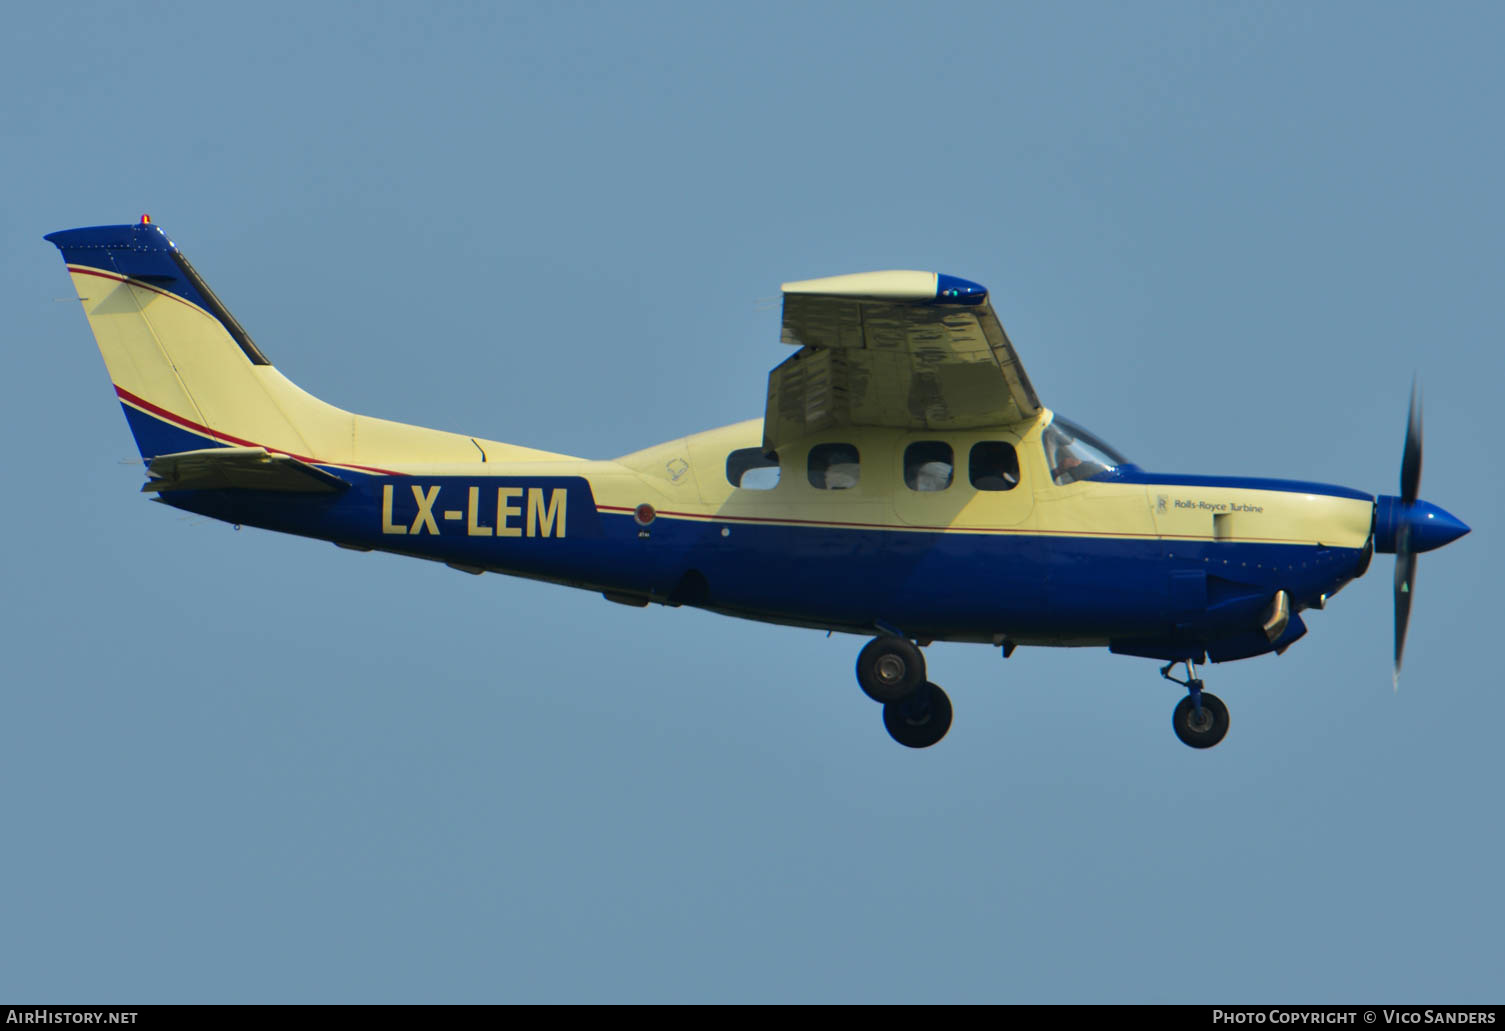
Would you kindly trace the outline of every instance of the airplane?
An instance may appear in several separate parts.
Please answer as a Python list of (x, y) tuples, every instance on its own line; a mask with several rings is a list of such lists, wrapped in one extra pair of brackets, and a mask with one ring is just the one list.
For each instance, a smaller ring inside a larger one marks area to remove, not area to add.
[(856, 657), (856, 678), (896, 742), (920, 750), (943, 739), (954, 718), (948, 693), (929, 680), (923, 649), (934, 641), (982, 643), (1009, 657), (1018, 646), (1092, 647), (1164, 661), (1160, 675), (1186, 689), (1172, 715), (1176, 737), (1197, 750), (1218, 745), (1229, 728), (1228, 709), (1199, 678), (1196, 666), (1282, 653), (1307, 632), (1300, 613), (1322, 608), (1379, 553), (1395, 554), (1394, 674), (1398, 683), (1418, 556), (1469, 533), (1468, 525), (1419, 497), (1423, 419), (1414, 383), (1396, 496), (1313, 482), (1146, 472), (1091, 432), (1042, 405), (981, 284), (937, 272), (879, 271), (783, 283), (781, 342), (796, 349), (770, 372), (764, 416), (701, 432), (609, 460), (592, 460), (346, 412), (299, 389), (273, 365), (164, 231), (144, 214), (138, 223), (70, 229), (44, 237), (60, 250), (144, 462), (152, 500), (218, 520), (329, 541), (343, 548), (435, 560), (468, 574), (495, 572), (587, 589), (626, 606), (691, 606), (746, 619), (871, 637)]

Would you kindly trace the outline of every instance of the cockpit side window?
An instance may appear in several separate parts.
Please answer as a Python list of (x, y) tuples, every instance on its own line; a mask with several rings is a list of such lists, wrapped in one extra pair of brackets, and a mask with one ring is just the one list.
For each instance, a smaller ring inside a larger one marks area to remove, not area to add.
[(1042, 444), (1054, 484), (1064, 485), (1094, 477), (1128, 463), (1124, 457), (1088, 431), (1067, 419), (1057, 416), (1042, 434)]

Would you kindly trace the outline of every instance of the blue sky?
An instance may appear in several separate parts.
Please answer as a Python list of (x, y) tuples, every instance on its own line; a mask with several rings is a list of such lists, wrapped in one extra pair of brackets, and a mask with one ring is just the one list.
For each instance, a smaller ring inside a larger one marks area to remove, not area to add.
[[(0, 416), (14, 461), (8, 485), (0, 822), (9, 832), (0, 909), (0, 998), (58, 1001), (1499, 1001), (1502, 942), (1498, 623), (1502, 243), (1502, 8), (1491, 4), (656, 5), (110, 5), (84, 2), (11, 11), (0, 104), (9, 203), (0, 208), (9, 361)], [(762, 412), (767, 370), (782, 359), (776, 300), (780, 281), (887, 267), (936, 269), (986, 283), (1042, 398), (1153, 470), (1293, 477), (1395, 492), (1411, 376), (1427, 399), (1423, 495), (1473, 525), (1473, 535), (1422, 560), (1401, 692), (1390, 689), (1391, 559), (1345, 590), (1287, 654), (1207, 669), (1233, 715), (1228, 740), (1207, 754), (1181, 747), (1168, 726), (1177, 694), (1148, 661), (1088, 652), (935, 645), (929, 669), (955, 701), (954, 730), (924, 754), (894, 746), (851, 677), (859, 641), (669, 609), (627, 610), (589, 594), (232, 528), (147, 503), (125, 423), (47, 231), (139, 217), (163, 224), (278, 368), (314, 394), (358, 411), (601, 458)]]

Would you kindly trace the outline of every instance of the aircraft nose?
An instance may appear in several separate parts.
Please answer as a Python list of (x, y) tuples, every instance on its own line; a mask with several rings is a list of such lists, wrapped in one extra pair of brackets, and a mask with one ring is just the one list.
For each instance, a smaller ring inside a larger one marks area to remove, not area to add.
[(1381, 553), (1396, 553), (1402, 527), (1407, 528), (1410, 536), (1410, 552), (1417, 553), (1439, 548), (1470, 532), (1470, 527), (1444, 509), (1420, 499), (1407, 507), (1399, 497), (1381, 495), (1377, 500), (1374, 533), (1374, 548)]

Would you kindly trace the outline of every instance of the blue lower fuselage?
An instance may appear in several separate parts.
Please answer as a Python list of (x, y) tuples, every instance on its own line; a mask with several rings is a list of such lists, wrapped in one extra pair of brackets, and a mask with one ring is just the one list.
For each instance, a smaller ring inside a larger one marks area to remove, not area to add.
[[(735, 518), (656, 516), (645, 526), (630, 512), (598, 509), (584, 478), (423, 478), (429, 519), (418, 518), (411, 477), (358, 477), (348, 490), (331, 494), (280, 494), (240, 491), (183, 491), (162, 495), (170, 505), (225, 521), (449, 563), (467, 571), (495, 571), (606, 592), (618, 599), (694, 605), (753, 619), (855, 632), (894, 626), (913, 638), (1049, 644), (1111, 645), (1121, 651), (1173, 659), (1211, 649), (1213, 659), (1243, 657), (1220, 650), (1218, 642), (1247, 635), (1276, 590), (1287, 590), (1296, 610), (1320, 605), (1368, 564), (1367, 549), (1264, 543), (1194, 541), (767, 524)], [(509, 490), (509, 515), (499, 522), (495, 506), (473, 515), (471, 490)], [(566, 492), (552, 526), (528, 508), (530, 490), (545, 499)], [(468, 532), (473, 522), (492, 533)]]

